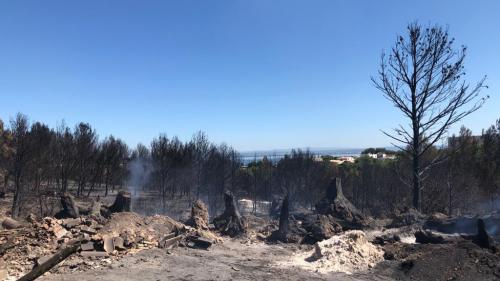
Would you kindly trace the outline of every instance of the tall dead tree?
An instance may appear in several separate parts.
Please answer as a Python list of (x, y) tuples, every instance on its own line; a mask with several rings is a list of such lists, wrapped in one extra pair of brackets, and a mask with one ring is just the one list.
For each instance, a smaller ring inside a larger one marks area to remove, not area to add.
[(383, 53), (377, 79), (372, 77), (373, 83), (394, 106), (401, 111), (408, 121), (409, 125), (399, 125), (392, 134), (383, 132), (399, 144), (393, 144), (409, 155), (412, 162), (412, 183), (404, 182), (413, 189), (413, 205), (416, 209), (421, 210), (421, 204), (422, 182), (427, 171), (442, 160), (441, 156), (423, 163), (423, 155), (440, 140), (444, 137), (451, 126), (481, 107), (487, 97), (480, 97), (480, 91), (484, 86), (485, 77), (472, 87), (464, 81), (464, 60), (467, 48), (463, 46), (457, 50), (453, 48), (454, 39), (449, 37), (447, 30), (439, 26), (435, 26), (424, 28), (417, 23), (412, 23), (407, 28), (408, 32), (407, 37), (399, 36), (395, 45), (387, 56)]
[(12, 146), (14, 151), (11, 156), (9, 172), (13, 177), (15, 190), (12, 205), (12, 217), (16, 217), (20, 214), (22, 201), (25, 194), (25, 174), (28, 169), (30, 162), (29, 130), (29, 122), (27, 116), (18, 113), (15, 119), (11, 120)]

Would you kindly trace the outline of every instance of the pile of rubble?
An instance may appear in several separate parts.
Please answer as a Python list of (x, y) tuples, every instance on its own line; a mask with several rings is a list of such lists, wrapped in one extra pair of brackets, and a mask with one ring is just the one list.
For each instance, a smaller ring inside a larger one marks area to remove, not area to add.
[[(134, 213), (115, 213), (109, 219), (99, 216), (89, 216), (76, 218), (58, 219), (48, 217), (38, 220), (31, 216), (28, 220), (28, 225), (13, 229), (0, 231), (0, 243), (2, 247), (1, 257), (4, 267), (8, 269), (8, 276), (19, 276), (41, 265), (53, 255), (66, 248), (78, 244), (75, 251), (79, 252), (78, 257), (72, 258), (69, 267), (74, 270), (85, 270), (89, 264), (96, 267), (96, 263), (90, 263), (83, 258), (118, 258), (130, 252), (160, 246), (160, 242), (165, 236), (176, 237), (184, 230), (183, 225), (165, 216), (142, 217)], [(65, 266), (59, 266), (56, 270), (65, 270)], [(108, 263), (109, 259), (103, 262)], [(177, 238), (176, 242), (181, 238)]]
[[(155, 247), (168, 248), (179, 245), (189, 247), (206, 249), (221, 239), (208, 230), (208, 214), (203, 212), (206, 208), (201, 201), (194, 205), (192, 220), (197, 222), (191, 227), (176, 221), (167, 216), (158, 215), (145, 217), (129, 211), (126, 193), (119, 193), (115, 202), (111, 207), (102, 206), (93, 202), (91, 208), (86, 209), (78, 204), (70, 194), (63, 194), (60, 201), (64, 202), (62, 211), (58, 213), (59, 218), (47, 217), (38, 219), (34, 215), (30, 215), (25, 222), (20, 222), (7, 217), (2, 224), (4, 230), (0, 230), (0, 280), (20, 277), (24, 275), (23, 280), (31, 280), (47, 272), (81, 271), (96, 267), (109, 266), (113, 259), (118, 259), (127, 254)], [(194, 211), (199, 209), (203, 211)]]

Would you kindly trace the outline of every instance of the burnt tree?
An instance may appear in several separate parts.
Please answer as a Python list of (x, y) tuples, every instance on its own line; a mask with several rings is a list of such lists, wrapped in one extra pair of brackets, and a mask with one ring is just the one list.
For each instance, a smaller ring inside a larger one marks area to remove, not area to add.
[(435, 165), (441, 162), (442, 158), (437, 157), (424, 163), (423, 156), (428, 150), (444, 137), (451, 126), (470, 114), (478, 110), (483, 104), (486, 98), (480, 96), (480, 92), (484, 85), (485, 77), (472, 87), (464, 81), (464, 61), (467, 48), (463, 46), (457, 50), (453, 48), (454, 39), (449, 37), (447, 30), (439, 26), (423, 28), (417, 23), (409, 24), (407, 37), (399, 36), (395, 45), (391, 50), (388, 57), (383, 53), (377, 79), (372, 78), (373, 83), (394, 106), (401, 111), (407, 119), (409, 126), (399, 125), (392, 134), (383, 132), (398, 144), (393, 144), (409, 155), (411, 159), (412, 182), (403, 181), (412, 188), (413, 196), (413, 205), (416, 209), (421, 210), (422, 184), (426, 172)]

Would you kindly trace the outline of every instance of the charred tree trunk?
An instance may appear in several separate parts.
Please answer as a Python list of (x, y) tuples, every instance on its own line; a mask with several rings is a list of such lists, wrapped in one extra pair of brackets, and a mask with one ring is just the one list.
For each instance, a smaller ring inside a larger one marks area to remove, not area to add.
[(477, 235), (473, 238), (473, 242), (482, 248), (490, 249), (495, 251), (496, 249), (495, 244), (493, 240), (489, 235), (486, 230), (485, 224), (483, 219), (478, 219), (477, 221), (477, 225), (478, 231)]
[(289, 198), (287, 194), (283, 201), (280, 214), (279, 225), (279, 236), (280, 240), (285, 241), (288, 234), (289, 226)]

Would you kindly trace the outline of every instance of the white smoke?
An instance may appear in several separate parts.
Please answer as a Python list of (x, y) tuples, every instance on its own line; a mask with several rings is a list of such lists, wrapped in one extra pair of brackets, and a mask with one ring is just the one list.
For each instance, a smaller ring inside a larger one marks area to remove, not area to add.
[(127, 185), (130, 192), (132, 196), (131, 209), (136, 212), (141, 210), (135, 210), (134, 207), (135, 200), (139, 195), (139, 193), (145, 189), (145, 185), (148, 184), (151, 175), (151, 171), (152, 167), (150, 162), (146, 159), (140, 158), (136, 158), (128, 163), (129, 176)]

